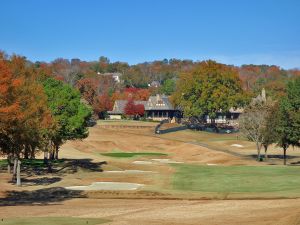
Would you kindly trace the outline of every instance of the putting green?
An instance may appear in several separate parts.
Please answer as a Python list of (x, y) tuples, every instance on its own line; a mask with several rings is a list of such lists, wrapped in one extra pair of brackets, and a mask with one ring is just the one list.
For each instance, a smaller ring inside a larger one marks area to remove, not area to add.
[(0, 220), (0, 225), (51, 225), (80, 225), (84, 224), (93, 225), (104, 224), (102, 223), (110, 222), (110, 220), (95, 218), (84, 218), (64, 217), (36, 217), (34, 218), (11, 218)]
[(175, 165), (171, 165), (176, 168), (176, 172), (173, 177), (172, 187), (176, 190), (193, 191), (197, 192), (222, 193), (279, 193), (286, 195), (291, 194), (296, 194), (300, 196), (300, 181), (299, 177), (300, 171), (300, 167), (280, 166), (210, 166), (188, 165)]

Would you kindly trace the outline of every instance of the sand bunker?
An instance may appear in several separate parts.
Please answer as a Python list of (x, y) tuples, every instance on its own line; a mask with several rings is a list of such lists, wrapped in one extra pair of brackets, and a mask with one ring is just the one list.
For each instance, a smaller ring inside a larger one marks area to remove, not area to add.
[(121, 170), (119, 171), (104, 171), (104, 173), (118, 173), (133, 174), (148, 173), (158, 173), (153, 171), (136, 170)]
[(182, 163), (184, 162), (174, 161), (176, 160), (164, 159), (150, 159), (153, 161), (161, 163)]
[(66, 187), (66, 189), (73, 190), (79, 190), (84, 191), (91, 190), (95, 191), (96, 190), (119, 190), (117, 191), (126, 190), (136, 190), (141, 187), (145, 185), (142, 184), (134, 183), (116, 182), (95, 182), (88, 186), (74, 186)]
[(131, 163), (136, 164), (148, 165), (152, 164), (165, 163), (184, 163), (182, 162), (181, 162), (169, 159), (151, 159), (151, 161), (134, 161)]
[(235, 147), (241, 148), (245, 146), (238, 144), (233, 144), (230, 146)]
[(131, 163), (136, 164), (146, 165), (153, 164), (153, 162), (149, 161), (134, 161)]

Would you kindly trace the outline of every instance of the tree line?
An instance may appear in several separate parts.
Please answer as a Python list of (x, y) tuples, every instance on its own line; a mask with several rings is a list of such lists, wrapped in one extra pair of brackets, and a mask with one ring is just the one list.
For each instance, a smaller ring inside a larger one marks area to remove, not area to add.
[[(127, 88), (135, 88), (150, 95), (161, 94), (172, 95), (175, 91), (177, 87), (177, 83), (182, 73), (191, 73), (204, 62), (198, 61), (174, 59), (168, 59), (158, 60), (130, 65), (125, 62), (111, 62), (107, 57), (101, 56), (98, 60), (89, 62), (78, 59), (73, 59), (69, 60), (60, 58), (48, 63), (44, 62), (26, 62), (34, 65), (37, 68), (42, 68), (52, 74), (59, 79), (78, 89), (92, 107), (95, 115), (101, 118), (105, 117), (107, 111), (111, 110), (115, 100), (128, 100)], [(300, 75), (300, 70), (296, 69), (286, 70), (274, 65), (243, 65), (239, 67), (230, 65), (226, 65), (235, 71), (241, 83), (241, 88), (254, 96), (264, 87), (272, 97), (279, 98), (285, 94), (286, 90), (286, 82), (291, 79)], [(105, 76), (110, 73), (121, 73), (121, 82), (119, 83), (114, 80), (112, 76)], [(160, 87), (148, 86), (154, 81), (158, 83)], [(142, 95), (139, 99), (135, 96), (135, 100), (140, 100), (144, 100)]]

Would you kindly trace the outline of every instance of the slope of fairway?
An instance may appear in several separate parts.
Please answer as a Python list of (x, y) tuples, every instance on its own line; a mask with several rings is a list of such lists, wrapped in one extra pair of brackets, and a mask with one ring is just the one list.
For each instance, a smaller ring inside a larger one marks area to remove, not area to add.
[(121, 158), (129, 158), (139, 156), (164, 156), (168, 155), (164, 153), (152, 152), (111, 152), (109, 153), (102, 153), (101, 155), (112, 157)]
[(15, 218), (3, 219), (0, 223), (2, 225), (53, 225), (81, 225), (83, 224), (96, 225), (108, 222), (110, 222), (111, 221), (97, 218), (84, 218), (64, 217), (36, 217), (32, 218)]
[(213, 193), (238, 193), (249, 194), (262, 193), (266, 194), (269, 193), (274, 194), (279, 193), (284, 196), (296, 195), (300, 197), (300, 181), (299, 176), (300, 172), (300, 168), (296, 167), (272, 166), (211, 166), (189, 165), (173, 165), (176, 169), (173, 179), (173, 188), (182, 191), (189, 191)]

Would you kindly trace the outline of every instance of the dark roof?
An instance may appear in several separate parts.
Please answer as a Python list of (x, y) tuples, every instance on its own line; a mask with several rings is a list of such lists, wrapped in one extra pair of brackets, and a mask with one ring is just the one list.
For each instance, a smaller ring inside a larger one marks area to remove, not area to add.
[[(167, 96), (163, 95), (157, 95), (155, 96), (150, 96), (148, 100), (149, 101), (134, 101), (134, 103), (135, 105), (140, 104), (144, 105), (144, 107), (146, 111), (153, 110), (174, 110), (174, 108), (170, 102)], [(108, 111), (109, 114), (124, 114), (125, 108), (128, 101), (129, 100), (116, 100), (112, 111)]]
[(174, 108), (172, 104), (170, 102), (168, 97), (164, 95), (157, 95), (155, 96), (150, 96), (150, 97), (145, 108), (145, 110), (174, 110)]
[(160, 82), (158, 81), (152, 81), (150, 85), (152, 87), (159, 87), (160, 86)]

